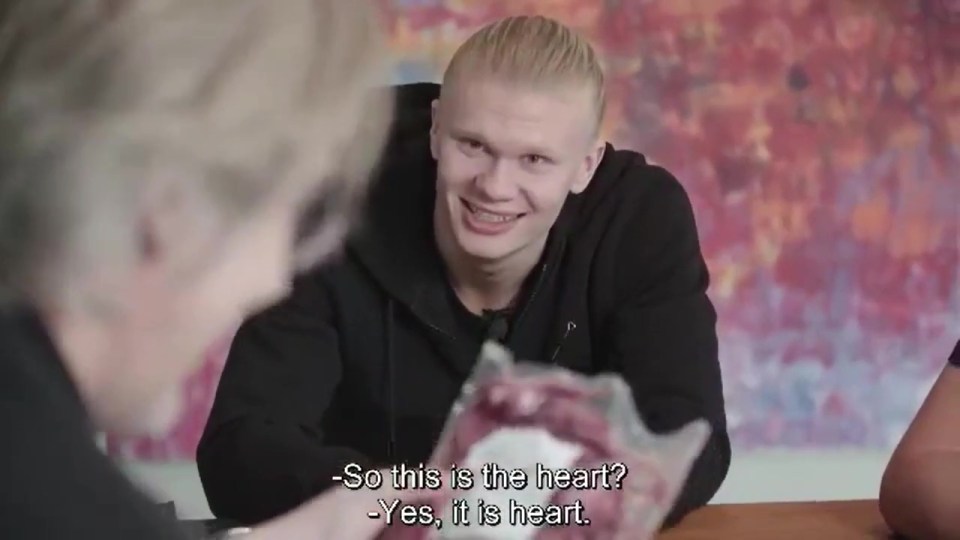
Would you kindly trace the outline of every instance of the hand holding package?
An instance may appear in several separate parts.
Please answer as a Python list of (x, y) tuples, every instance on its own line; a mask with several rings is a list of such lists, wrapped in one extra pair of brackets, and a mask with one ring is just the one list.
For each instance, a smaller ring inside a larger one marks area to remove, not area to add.
[[(605, 374), (589, 377), (550, 365), (515, 361), (508, 351), (491, 341), (483, 346), (479, 361), (451, 411), (430, 463), (449, 478), (452, 467), (473, 471), (473, 487), (454, 492), (453, 498), (467, 501), (466, 522), (455, 523), (452, 507), (438, 513), (442, 527), (406, 527), (398, 524), (385, 530), (381, 540), (642, 540), (655, 535), (683, 485), (692, 464), (708, 438), (710, 428), (706, 421), (698, 420), (673, 433), (659, 436), (650, 432), (637, 414), (631, 392), (620, 376)], [(497, 515), (482, 515), (481, 507), (498, 507)]]

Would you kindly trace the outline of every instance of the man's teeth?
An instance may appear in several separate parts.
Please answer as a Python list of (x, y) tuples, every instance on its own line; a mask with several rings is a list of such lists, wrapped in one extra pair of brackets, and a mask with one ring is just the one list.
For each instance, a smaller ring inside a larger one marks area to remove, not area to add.
[(518, 215), (509, 215), (495, 214), (482, 211), (471, 205), (467, 205), (472, 214), (479, 220), (482, 221), (496, 223), (501, 223), (511, 221), (517, 219)]
[(493, 222), (505, 222), (514, 220), (518, 216), (505, 216), (478, 211), (473, 212), (475, 217), (482, 221)]

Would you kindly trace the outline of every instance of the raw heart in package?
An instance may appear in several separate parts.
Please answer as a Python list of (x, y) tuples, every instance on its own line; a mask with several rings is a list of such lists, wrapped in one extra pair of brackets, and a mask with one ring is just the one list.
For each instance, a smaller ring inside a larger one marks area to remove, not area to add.
[(453, 486), (455, 502), (438, 512), (440, 527), (391, 525), (379, 536), (383, 540), (643, 540), (654, 536), (680, 491), (692, 465), (710, 434), (708, 422), (699, 419), (670, 434), (651, 434), (637, 414), (630, 389), (620, 376), (609, 374), (587, 377), (558, 367), (526, 362), (515, 362), (510, 352), (491, 341), (483, 346), (478, 362), (452, 409), (430, 463), (442, 471), (448, 482), (452, 468), (466, 469), (472, 472), (473, 487)]

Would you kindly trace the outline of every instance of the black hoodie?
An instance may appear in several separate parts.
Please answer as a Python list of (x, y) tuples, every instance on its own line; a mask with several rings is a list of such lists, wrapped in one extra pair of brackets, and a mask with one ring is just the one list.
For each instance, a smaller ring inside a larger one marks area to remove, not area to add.
[(80, 393), (49, 331), (36, 310), (22, 305), (0, 304), (0, 429), (5, 436), (0, 443), (0, 538), (7, 540), (57, 540), (72, 539), (121, 540), (185, 540), (189, 537), (172, 520), (165, 518), (158, 507), (96, 446), (94, 424)]
[[(464, 325), (464, 310), (453, 300), (434, 242), (432, 227), (436, 165), (429, 151), (430, 102), (439, 95), (439, 85), (423, 83), (400, 87), (394, 133), (370, 193), (365, 225), (350, 241), (342, 259), (298, 278), (290, 298), (245, 322), (235, 337), (198, 452), (198, 468), (211, 509), (217, 516), (251, 523), (275, 516), (328, 487), (348, 462), (377, 466), (427, 461), (447, 415), (477, 356), (485, 332)], [(522, 359), (546, 362), (590, 374), (611, 370), (622, 375), (633, 390), (639, 412), (654, 432), (672, 431), (697, 418), (706, 418), (714, 430), (668, 520), (669, 525), (710, 500), (724, 480), (730, 461), (713, 305), (707, 297), (708, 273), (699, 245), (692, 209), (684, 189), (672, 175), (634, 152), (608, 147), (593, 179), (583, 194), (569, 196), (551, 233), (543, 258), (531, 277), (515, 313), (487, 327)]]

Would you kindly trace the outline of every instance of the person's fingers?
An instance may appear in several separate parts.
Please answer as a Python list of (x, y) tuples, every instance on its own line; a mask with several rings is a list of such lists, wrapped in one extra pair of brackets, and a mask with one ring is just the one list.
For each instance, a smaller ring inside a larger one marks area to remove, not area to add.
[[(441, 477), (440, 486), (436, 488), (406, 489), (399, 489), (388, 480), (378, 489), (365, 492), (374, 494), (373, 500), (382, 499), (389, 501), (397, 499), (405, 502), (435, 505), (444, 504), (452, 498), (454, 492), (450, 487), (450, 473), (441, 469)], [(389, 468), (380, 471), (384, 479), (391, 479), (391, 474)]]
[(385, 524), (384, 519), (374, 519), (368, 516), (368, 512), (376, 512), (381, 510), (376, 497), (368, 490), (350, 490), (344, 487), (339, 487), (330, 490), (285, 515), (254, 527), (252, 532), (246, 538), (261, 540), (285, 539), (294, 540), (317, 538), (332, 538), (347, 540), (366, 540), (375, 538)]
[[(330, 494), (326, 511), (330, 516), (331, 522), (339, 522), (334, 530), (330, 530), (330, 538), (349, 540), (373, 540), (378, 538), (387, 525), (387, 521), (381, 500), (390, 508), (396, 499), (405, 500), (399, 496), (400, 491), (390, 487), (374, 490), (348, 490), (344, 488), (339, 488)], [(371, 517), (370, 513), (377, 513), (380, 517)]]
[(406, 490), (397, 492), (396, 498), (406, 502), (421, 504), (427, 504), (436, 508), (442, 507), (452, 499), (454, 491), (447, 486), (438, 489), (418, 490)]

